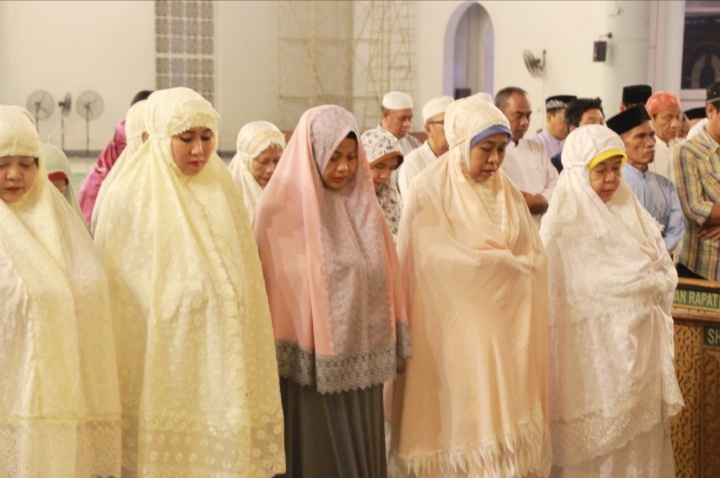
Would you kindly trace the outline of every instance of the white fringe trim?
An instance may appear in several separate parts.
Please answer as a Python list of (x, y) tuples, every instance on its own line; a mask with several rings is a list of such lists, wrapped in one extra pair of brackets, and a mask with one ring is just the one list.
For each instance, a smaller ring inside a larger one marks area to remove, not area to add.
[(522, 477), (532, 473), (538, 476), (548, 476), (552, 461), (549, 429), (539, 409), (536, 409), (530, 417), (520, 422), (510, 431), (499, 437), (448, 450), (441, 450), (426, 454), (412, 454), (408, 456), (397, 456), (397, 450), (391, 450), (389, 463), (391, 477), (430, 477), (463, 476), (470, 478), (507, 478)]

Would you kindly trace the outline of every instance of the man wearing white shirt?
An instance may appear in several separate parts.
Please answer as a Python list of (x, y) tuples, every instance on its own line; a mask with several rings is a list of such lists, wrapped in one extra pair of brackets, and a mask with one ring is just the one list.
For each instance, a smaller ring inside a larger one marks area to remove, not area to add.
[(444, 116), (446, 108), (453, 102), (453, 98), (449, 96), (440, 96), (430, 100), (424, 105), (422, 112), (427, 139), (420, 147), (415, 149), (408, 154), (399, 170), (398, 177), (398, 184), (401, 195), (406, 198), (410, 184), (415, 177), (449, 149), (444, 130)]
[(544, 129), (532, 139), (542, 145), (546, 154), (550, 158), (561, 152), (568, 129), (565, 117), (565, 111), (568, 104), (578, 97), (570, 95), (558, 95), (547, 98), (545, 103), (546, 117), (546, 125)]
[(504, 172), (522, 192), (529, 209), (539, 228), (542, 215), (546, 212), (553, 192), (558, 179), (558, 172), (552, 165), (549, 158), (539, 143), (522, 139), (527, 131), (532, 110), (526, 91), (517, 87), (508, 87), (499, 91), (495, 97), (495, 104), (509, 120), (512, 137), (505, 151), (505, 156), (501, 167)]
[(410, 134), (410, 130), (412, 123), (414, 105), (411, 97), (405, 93), (398, 91), (390, 91), (383, 96), (382, 103), (382, 118), (379, 127), (393, 134), (398, 140), (403, 151), (403, 155), (407, 156), (413, 149), (417, 148), (422, 144), (419, 140)]
[(676, 137), (682, 120), (682, 113), (680, 100), (677, 94), (667, 91), (661, 91), (652, 95), (648, 100), (646, 104), (646, 108), (648, 113), (651, 117), (656, 136), (655, 160), (649, 165), (650, 170), (671, 180), (672, 147), (678, 142)]

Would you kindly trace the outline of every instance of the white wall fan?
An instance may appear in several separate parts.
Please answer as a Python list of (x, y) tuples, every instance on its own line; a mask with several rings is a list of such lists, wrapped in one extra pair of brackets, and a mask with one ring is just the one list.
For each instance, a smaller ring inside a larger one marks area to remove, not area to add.
[(96, 92), (92, 90), (83, 91), (78, 97), (76, 104), (77, 111), (81, 117), (86, 120), (86, 154), (89, 155), (89, 145), (90, 141), (89, 130), (89, 125), (90, 121), (99, 117), (103, 110), (104, 106), (104, 102), (101, 96)]
[(36, 90), (30, 94), (27, 100), (27, 110), (35, 117), (36, 127), (39, 133), (39, 121), (46, 119), (52, 115), (55, 105), (55, 100), (49, 92), (45, 90)]

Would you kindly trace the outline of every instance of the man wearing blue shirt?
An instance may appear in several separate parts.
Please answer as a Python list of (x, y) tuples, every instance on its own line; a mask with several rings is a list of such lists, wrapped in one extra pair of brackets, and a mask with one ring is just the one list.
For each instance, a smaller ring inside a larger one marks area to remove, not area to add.
[(654, 160), (655, 150), (655, 133), (649, 116), (644, 105), (637, 105), (607, 120), (606, 125), (619, 135), (624, 143), (628, 160), (623, 168), (622, 175), (641, 204), (663, 227), (662, 236), (667, 250), (671, 253), (676, 249), (682, 238), (685, 230), (682, 210), (677, 192), (672, 182), (666, 178), (649, 170), (648, 165)]

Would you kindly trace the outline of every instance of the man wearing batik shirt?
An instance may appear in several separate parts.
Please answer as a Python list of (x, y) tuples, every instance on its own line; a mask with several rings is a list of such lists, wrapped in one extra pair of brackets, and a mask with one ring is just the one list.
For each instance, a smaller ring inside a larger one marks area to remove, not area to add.
[(685, 216), (686, 230), (679, 259), (678, 274), (684, 277), (703, 278), (714, 281), (720, 280), (720, 181), (717, 174), (720, 169), (720, 80), (707, 87), (706, 93), (706, 113), (708, 121), (706, 127), (695, 136), (677, 145), (673, 151), (673, 171), (682, 209)]
[(398, 173), (398, 187), (402, 196), (406, 198), (408, 190), (413, 179), (449, 149), (444, 130), (444, 116), (446, 108), (453, 102), (453, 98), (449, 96), (440, 96), (430, 100), (423, 106), (422, 113), (427, 140), (420, 146), (407, 155)]
[(527, 94), (523, 89), (516, 87), (507, 87), (497, 93), (495, 99), (495, 105), (506, 117), (509, 121), (512, 137), (505, 150), (505, 156), (501, 166), (504, 172), (521, 191), (536, 224), (539, 228), (542, 216), (546, 211), (558, 179), (558, 173), (540, 144), (523, 138), (527, 131), (532, 110)]
[(674, 145), (678, 143), (677, 136), (682, 118), (682, 113), (680, 101), (678, 95), (669, 91), (661, 91), (652, 95), (645, 104), (648, 113), (651, 117), (656, 136), (656, 141), (655, 160), (650, 164), (650, 170), (667, 178), (671, 178), (671, 151)]
[(382, 118), (379, 127), (393, 134), (399, 142), (405, 156), (411, 152), (412, 150), (421, 146), (421, 142), (409, 133), (412, 125), (413, 113), (414, 106), (412, 98), (405, 93), (397, 91), (390, 91), (383, 96), (382, 105)]
[(636, 85), (630, 85), (623, 87), (622, 96), (622, 101), (620, 107), (620, 113), (639, 104), (645, 105), (645, 104), (652, 94), (652, 87), (644, 84), (640, 84)]
[(667, 250), (672, 254), (682, 239), (685, 230), (682, 211), (676, 189), (671, 181), (649, 170), (648, 166), (654, 160), (655, 148), (655, 133), (648, 114), (643, 105), (637, 105), (606, 120), (607, 126), (618, 134), (623, 141), (627, 157), (627, 162), (622, 170), (622, 176), (642, 206), (663, 226), (662, 235)]
[(532, 139), (540, 144), (549, 158), (551, 158), (562, 151), (564, 140), (568, 133), (568, 127), (565, 118), (565, 110), (568, 104), (578, 97), (570, 95), (560, 95), (547, 98), (545, 103), (546, 115), (546, 127)]

